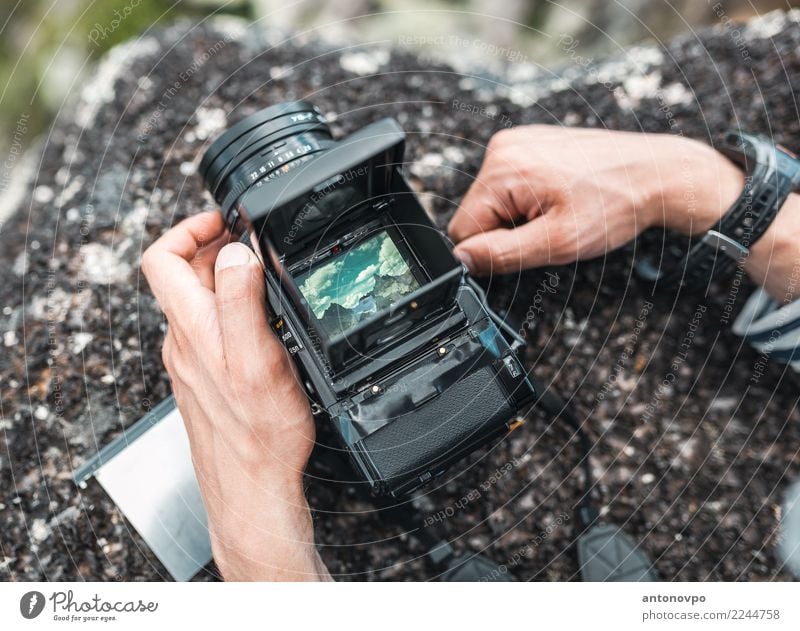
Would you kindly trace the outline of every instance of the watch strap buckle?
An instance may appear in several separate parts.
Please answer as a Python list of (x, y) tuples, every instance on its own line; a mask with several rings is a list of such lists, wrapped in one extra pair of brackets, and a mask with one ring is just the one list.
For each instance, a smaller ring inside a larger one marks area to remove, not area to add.
[(709, 230), (702, 239), (702, 243), (720, 251), (727, 256), (738, 262), (746, 258), (749, 254), (749, 249), (734, 239), (715, 230)]

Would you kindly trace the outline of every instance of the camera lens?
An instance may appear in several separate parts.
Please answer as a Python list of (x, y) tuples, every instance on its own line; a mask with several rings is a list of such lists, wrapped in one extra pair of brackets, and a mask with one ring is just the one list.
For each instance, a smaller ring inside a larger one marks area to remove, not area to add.
[(277, 177), (308, 160), (331, 145), (333, 140), (329, 127), (318, 109), (307, 102), (298, 101), (274, 105), (249, 116), (233, 126), (212, 143), (202, 158), (199, 169), (207, 187), (225, 215), (244, 192), (261, 180)]

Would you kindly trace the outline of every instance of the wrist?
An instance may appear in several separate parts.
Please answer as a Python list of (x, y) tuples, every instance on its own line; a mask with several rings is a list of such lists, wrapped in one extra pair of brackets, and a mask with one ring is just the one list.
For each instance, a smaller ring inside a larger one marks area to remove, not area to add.
[(733, 205), (744, 190), (745, 178), (743, 171), (721, 153), (701, 142), (667, 135), (659, 149), (659, 164), (654, 177), (650, 178), (651, 186), (648, 204), (650, 211), (649, 223), (688, 235), (702, 234), (715, 225)]
[(271, 497), (260, 494), (263, 504), (241, 517), (229, 513), (216, 523), (210, 522), (209, 527), (215, 561), (224, 579), (228, 581), (306, 581), (325, 580), (329, 577), (315, 546), (312, 515), (305, 498)]
[(763, 287), (772, 298), (783, 304), (790, 302), (797, 298), (800, 291), (800, 195), (791, 194), (761, 238), (750, 248), (750, 252), (744, 264), (745, 269), (752, 280)]

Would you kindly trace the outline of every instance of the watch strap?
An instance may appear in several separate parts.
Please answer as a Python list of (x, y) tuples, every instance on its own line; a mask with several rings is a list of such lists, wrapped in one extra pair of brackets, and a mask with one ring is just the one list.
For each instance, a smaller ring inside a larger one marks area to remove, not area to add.
[(800, 186), (800, 160), (785, 149), (774, 144), (767, 137), (735, 132), (727, 134), (719, 150), (746, 172), (745, 186), (738, 199), (718, 222), (697, 241), (695, 237), (688, 250), (683, 249), (675, 263), (666, 270), (659, 269), (650, 261), (644, 260), (636, 266), (640, 275), (648, 280), (656, 282), (662, 287), (678, 285), (693, 289), (708, 288), (711, 282), (732, 272), (736, 265), (749, 254), (749, 248), (761, 238), (790, 194)]

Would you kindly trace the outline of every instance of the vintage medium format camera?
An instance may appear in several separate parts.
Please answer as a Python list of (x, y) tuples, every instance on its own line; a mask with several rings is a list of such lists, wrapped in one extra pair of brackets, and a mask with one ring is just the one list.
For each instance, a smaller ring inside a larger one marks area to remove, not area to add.
[(433, 224), (402, 174), (405, 134), (395, 119), (381, 119), (336, 142), (318, 108), (306, 102), (292, 102), (267, 107), (232, 126), (207, 149), (199, 167), (207, 187), (218, 203), (233, 236), (252, 246), (264, 264), (272, 326), (297, 364), (316, 414), (326, 414), (360, 475), (375, 491), (400, 497), (440, 475), (451, 463), (513, 428), (516, 416), (531, 406), (536, 393), (516, 353), (525, 343), (486, 306), (483, 292), (453, 255), (447, 239)]

